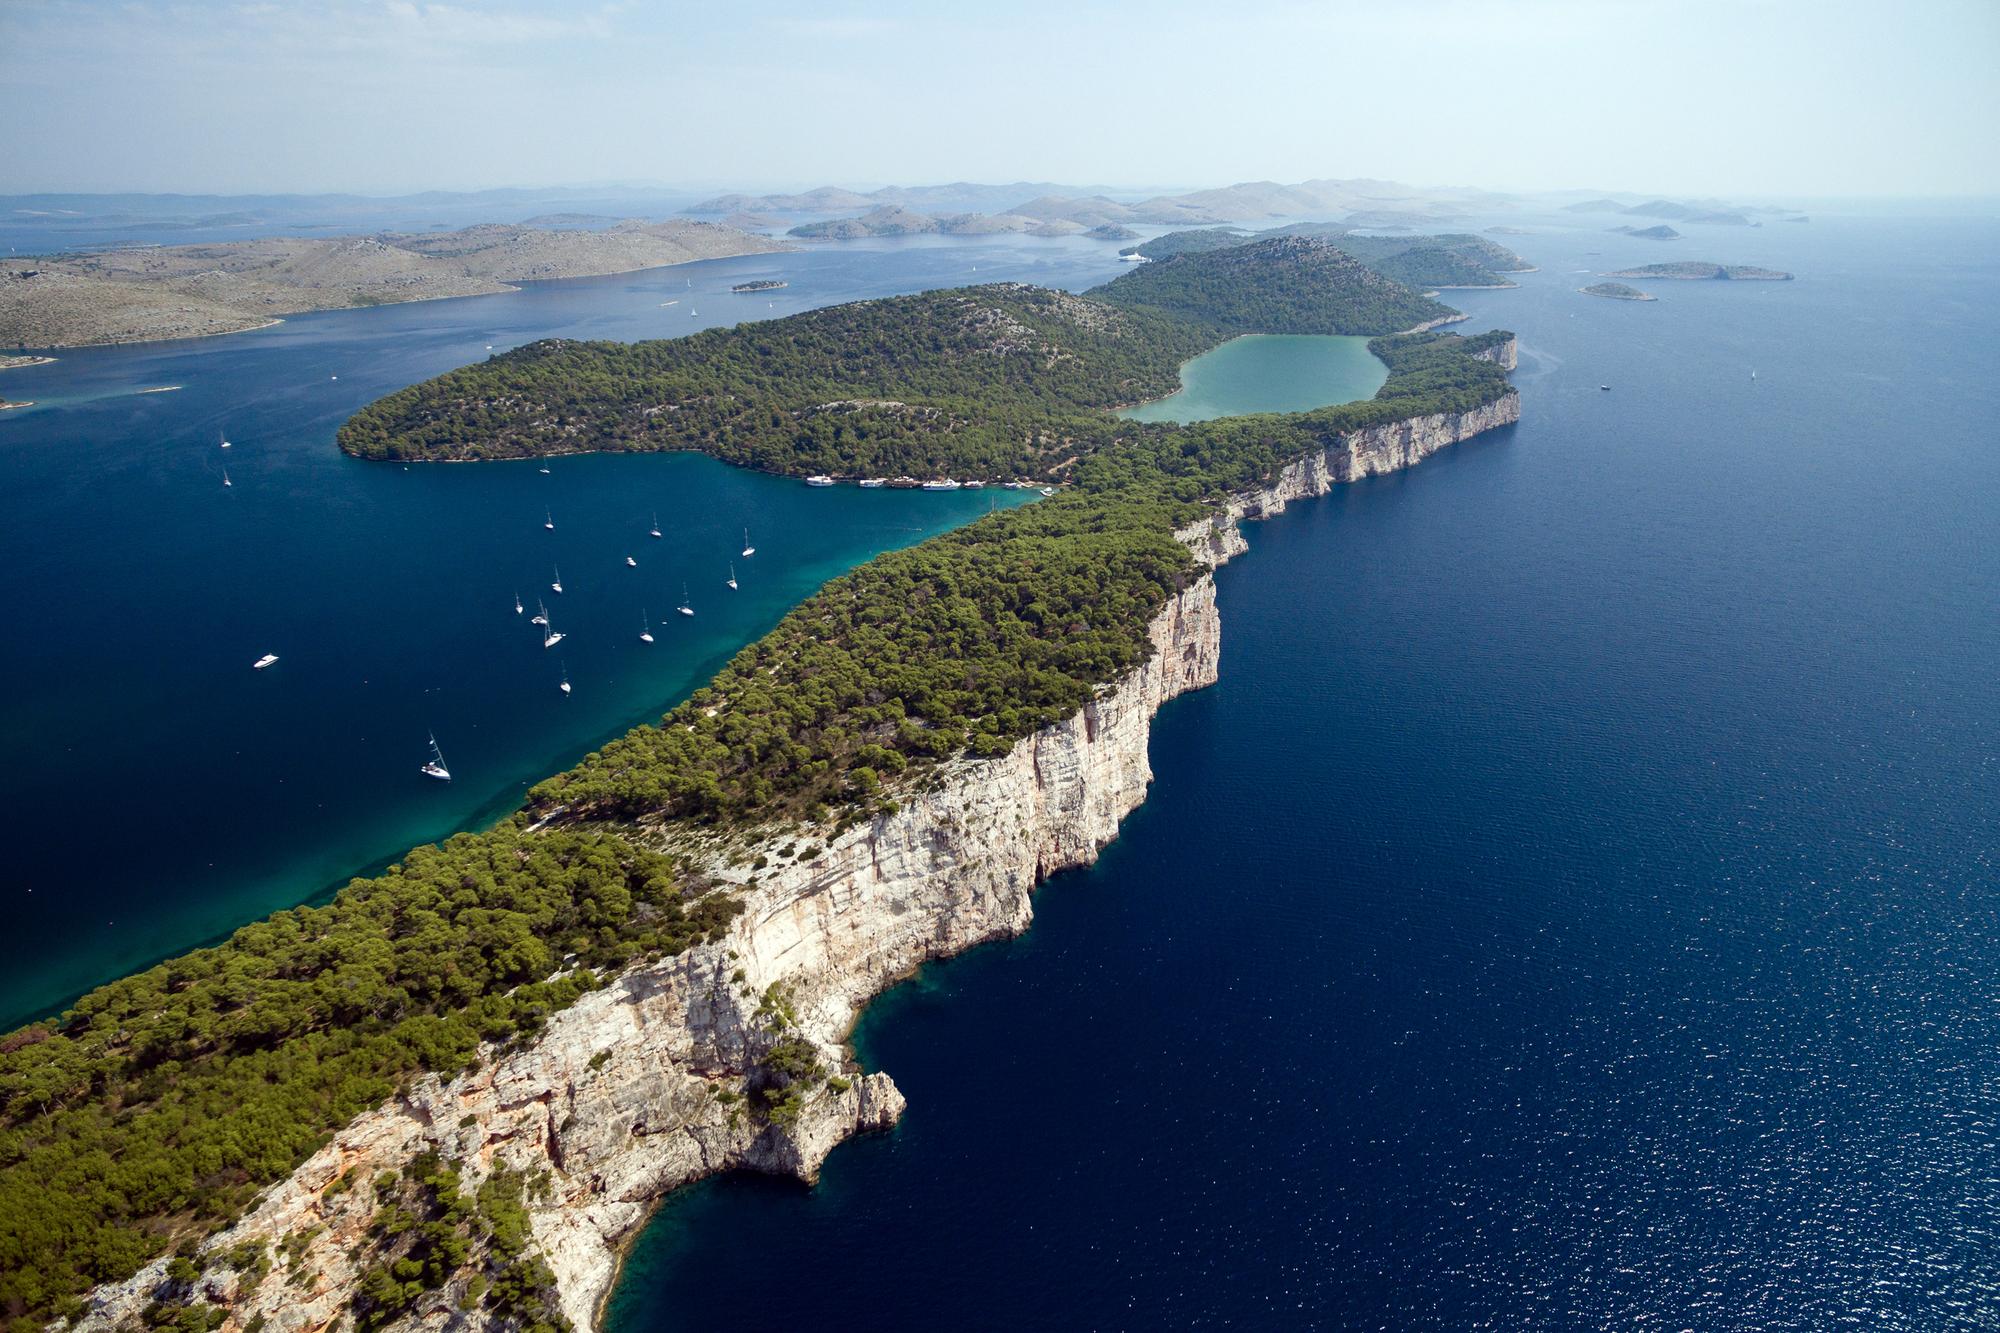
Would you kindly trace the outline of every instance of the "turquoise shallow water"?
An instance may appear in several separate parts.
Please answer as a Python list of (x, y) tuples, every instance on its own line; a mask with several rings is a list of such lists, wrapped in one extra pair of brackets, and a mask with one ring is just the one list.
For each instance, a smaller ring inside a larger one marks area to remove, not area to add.
[[(0, 393), (38, 405), (0, 415), (0, 562), (10, 586), (0, 665), (0, 808), (9, 812), (9, 871), (0, 882), (0, 1026), (46, 1011), (88, 987), (309, 897), (406, 849), (513, 809), (526, 786), (684, 695), (821, 582), (860, 561), (1021, 499), (1021, 493), (819, 490), (685, 455), (579, 457), (552, 462), (405, 467), (349, 461), (331, 445), (339, 421), (378, 394), (537, 336), (657, 337), (857, 297), (1001, 277), (1085, 287), (1116, 269), (1110, 245), (997, 241), (990, 245), (841, 247), (532, 287), (510, 295), (299, 317), (258, 332), (192, 342), (62, 351), (53, 365), (0, 372)], [(548, 652), (512, 598), (548, 599), (566, 641)], [(447, 787), (418, 775), (433, 728), (456, 779)], [(759, 298), (727, 290), (750, 277), (783, 277), (788, 288)], [(637, 641), (643, 609), (656, 621), (654, 646)], [(698, 615), (674, 615), (685, 582)], [(282, 660), (260, 673), (250, 663), (268, 651)], [(737, 556), (748, 526), (759, 554)], [(741, 590), (723, 587), (734, 559)], [(559, 564), (566, 593), (548, 589)], [(645, 535), (657, 511), (665, 536)]]
[(1252, 335), (1234, 339), (1186, 363), (1181, 370), (1182, 387), (1175, 394), (1121, 411), (1126, 418), (1152, 422), (1188, 422), (1261, 412), (1295, 412), (1372, 397), (1387, 377), (1387, 367), (1368, 351), (1366, 338), (1286, 335)]
[(1995, 223), (1817, 219), (1809, 226), (1700, 229), (1685, 253), (1798, 271), (1795, 284), (1660, 283), (1648, 305), (1578, 296), (1582, 275), (1651, 259), (1642, 242), (1548, 221), (1508, 242), (1541, 266), (1515, 291), (1450, 293), (1481, 327), (1521, 331), (1523, 423), (1246, 528), (1252, 550), (1220, 574), (1221, 683), (1166, 707), (1153, 734), (1154, 789), (1095, 868), (1046, 885), (1028, 935), (931, 968), (869, 1009), (856, 1036), (863, 1064), (892, 1073), (910, 1101), (901, 1127), (836, 1149), (816, 1190), (747, 1176), (707, 1182), (670, 1201), (640, 1243), (612, 1311), (617, 1333), (710, 1327), (741, 1319), (743, 1293), (784, 1283), (786, 1316), (817, 1328), (1627, 1330), (1989, 1330), (2000, 1326), (2000, 724), (2000, 456)]

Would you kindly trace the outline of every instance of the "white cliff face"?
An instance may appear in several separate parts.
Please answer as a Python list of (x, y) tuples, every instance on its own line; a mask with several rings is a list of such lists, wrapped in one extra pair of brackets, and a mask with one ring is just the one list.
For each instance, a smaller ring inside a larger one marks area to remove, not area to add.
[[(249, 1291), (218, 1265), (198, 1283), (197, 1296), (226, 1307), (231, 1330), (260, 1318), (267, 1333), (316, 1333), (344, 1316), (359, 1277), (349, 1251), (362, 1248), (376, 1204), (368, 1182), (431, 1147), (460, 1162), (468, 1192), (499, 1163), (550, 1183), (529, 1202), (538, 1247), (555, 1274), (563, 1308), (579, 1329), (593, 1328), (625, 1244), (663, 1195), (704, 1175), (741, 1167), (813, 1179), (830, 1149), (852, 1133), (894, 1124), (905, 1102), (886, 1073), (817, 1087), (789, 1130), (760, 1125), (736, 1097), (769, 1039), (754, 1018), (766, 988), (779, 983), (791, 994), (799, 1029), (836, 1069), (860, 1007), (922, 964), (1028, 928), (1034, 887), (1052, 872), (1092, 862), (1151, 783), (1147, 746), (1151, 717), (1166, 700), (1216, 681), (1221, 637), (1213, 578), (1206, 570), (1152, 620), (1153, 656), (1067, 720), (1019, 741), (1004, 757), (947, 764), (899, 796), (901, 808), (823, 842), (807, 831), (795, 845), (822, 848), (810, 861), (777, 856), (793, 834), (727, 850), (670, 831), (666, 846), (716, 877), (738, 881), (745, 908), (722, 940), (632, 971), (559, 1013), (526, 1048), (492, 1052), (482, 1068), (447, 1081), (434, 1077), (352, 1123), (205, 1250), (222, 1251), (251, 1238), (298, 1253)], [(1269, 485), (1231, 498), (1225, 519), (1177, 534), (1208, 567), (1245, 549), (1235, 521), (1280, 512), (1291, 500), (1325, 493), (1334, 483), (1413, 464), (1439, 448), (1519, 418), (1513, 394), (1486, 408), (1367, 428), (1285, 468)], [(164, 1257), (125, 1282), (99, 1287), (77, 1329), (108, 1330), (136, 1317), (165, 1279)], [(479, 1309), (459, 1310), (463, 1278), (427, 1297), (400, 1327), (469, 1328), (485, 1324)], [(325, 1198), (327, 1187), (352, 1170), (355, 1186)], [(761, 851), (773, 864), (751, 876), (746, 857)]]

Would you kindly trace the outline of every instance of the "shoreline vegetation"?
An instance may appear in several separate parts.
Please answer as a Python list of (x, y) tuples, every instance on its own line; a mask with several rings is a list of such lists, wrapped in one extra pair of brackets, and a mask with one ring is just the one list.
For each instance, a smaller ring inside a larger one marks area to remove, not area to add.
[(490, 224), (443, 232), (272, 238), (193, 245), (146, 247), (9, 259), (0, 269), (0, 346), (65, 347), (156, 341), (244, 332), (278, 323), (282, 315), (506, 292), (527, 281), (617, 274), (711, 258), (789, 250), (785, 243), (716, 223), (675, 220), (659, 223), (629, 220), (599, 231)]
[[(383, 874), (353, 881), (325, 906), (291, 909), (81, 997), (64, 1015), (0, 1036), (0, 1303), (24, 1328), (80, 1314), (84, 1294), (172, 1252), (149, 1323), (212, 1330), (227, 1318), (203, 1272), (232, 1270), (239, 1293), (286, 1256), (205, 1243), (351, 1121), (431, 1072), (447, 1078), (532, 1043), (551, 1017), (627, 970), (715, 939), (741, 909), (738, 887), (662, 850), (692, 837), (725, 840), (792, 830), (800, 859), (943, 781), (949, 765), (1006, 755), (1021, 739), (1068, 719), (1153, 656), (1153, 618), (1206, 574), (1179, 534), (1228, 521), (1230, 499), (1362, 429), (1507, 405), (1510, 334), (1389, 333), (1413, 321), (1461, 317), (1366, 268), (1322, 239), (1289, 237), (1142, 266), (1083, 296), (1007, 284), (892, 297), (648, 344), (539, 342), (384, 397), (340, 428), (340, 447), (365, 458), (415, 460), (545, 456), (584, 448), (697, 449), (729, 462), (800, 476), (832, 470), (1052, 479), (1061, 492), (866, 563), (823, 586), (677, 707), (531, 788), (522, 809), (490, 829), (414, 850)], [(466, 1223), (450, 1161), (410, 1164), (422, 1187), (341, 1177), (326, 1189), (374, 1189), (388, 1219), (359, 1242), (352, 1315), (368, 1329), (396, 1322), (449, 1288), (493, 1316), (566, 1327), (513, 1192), (493, 1200), (491, 1221)], [(1110, 406), (1176, 383), (1182, 361), (1241, 333), (1365, 333), (1390, 374), (1375, 398), (1302, 413), (1157, 426), (1112, 417)], [(751, 1065), (721, 1090), (751, 1123), (781, 1138), (808, 1100), (847, 1084), (794, 1029), (779, 993)]]

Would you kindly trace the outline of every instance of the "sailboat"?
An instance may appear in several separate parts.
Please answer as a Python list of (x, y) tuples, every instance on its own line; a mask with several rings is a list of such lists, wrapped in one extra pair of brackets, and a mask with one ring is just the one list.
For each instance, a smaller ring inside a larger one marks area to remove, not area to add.
[(559, 567), (554, 567), (554, 579), (551, 585), (552, 590), (557, 594), (563, 594), (563, 588), (560, 576)]
[(747, 527), (744, 531), (744, 546), (740, 554), (746, 558), (755, 555), (755, 548), (750, 542)]
[(657, 518), (657, 511), (653, 512), (652, 526), (649, 531), (649, 535), (653, 538), (660, 538), (662, 535)]
[(552, 519), (552, 511), (545, 509), (545, 522), (544, 526), (546, 530), (554, 530), (555, 526)]
[(642, 628), (639, 638), (642, 643), (652, 644), (655, 640), (650, 628), (650, 619), (642, 607)]
[(737, 590), (739, 586), (738, 581), (735, 575), (732, 561), (730, 565), (730, 571), (728, 579), (726, 581), (726, 586), (732, 590)]
[(222, 484), (226, 487), (232, 487), (233, 483), (230, 479), (225, 467), (222, 476)]
[(532, 618), (531, 623), (541, 626), (546, 626), (548, 623), (548, 619), (546, 606), (538, 599), (538, 612), (537, 616)]
[(687, 586), (684, 582), (683, 589), (683, 598), (681, 603), (677, 608), (678, 612), (684, 616), (690, 617), (694, 615), (687, 593)]
[(565, 635), (560, 632), (554, 631), (551, 623), (544, 621), (544, 649), (551, 648), (564, 639)]
[(541, 475), (550, 475), (550, 470), (547, 466), (543, 466), (538, 469), (538, 473)]
[(517, 615), (524, 613), (524, 606), (517, 590), (514, 600), (515, 602), (515, 610)]
[(423, 774), (432, 778), (447, 782), (451, 781), (451, 775), (443, 760), (440, 748), (433, 733), (430, 737), (431, 759), (420, 767)]
[(566, 665), (562, 670), (560, 686), (561, 691), (566, 695), (570, 694), (572, 689), (571, 685), (567, 678), (566, 669)]
[(226, 432), (219, 432), (220, 446), (223, 450), (232, 447), (232, 443), (226, 436)]
[(636, 568), (637, 563), (635, 558), (628, 554), (625, 558), (625, 563), (627, 567)]

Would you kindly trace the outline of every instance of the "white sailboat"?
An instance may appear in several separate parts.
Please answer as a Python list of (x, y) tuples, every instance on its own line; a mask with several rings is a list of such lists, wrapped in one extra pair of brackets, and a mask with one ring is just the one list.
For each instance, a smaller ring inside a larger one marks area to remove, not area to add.
[(560, 577), (559, 567), (554, 567), (554, 578), (551, 585), (552, 590), (557, 594), (562, 594), (564, 590), (562, 584)]
[(642, 628), (639, 638), (642, 643), (650, 644), (656, 641), (651, 631), (649, 617), (642, 607)]
[(552, 648), (566, 637), (562, 632), (554, 631), (552, 625), (545, 621), (544, 636), (544, 649)]
[(747, 558), (753, 556), (756, 548), (751, 544), (747, 528), (744, 531), (744, 546), (741, 552), (742, 556)]
[(253, 664), (253, 669), (262, 670), (276, 663), (279, 659), (276, 654), (267, 653), (259, 657)]
[(538, 614), (531, 619), (531, 623), (540, 626), (546, 626), (548, 623), (548, 619), (546, 606), (538, 598)]
[(546, 530), (554, 530), (555, 526), (552, 519), (552, 511), (545, 509), (545, 522), (544, 526)]
[(435, 779), (447, 782), (451, 781), (451, 775), (444, 762), (439, 746), (433, 733), (430, 737), (431, 759), (421, 766), (421, 773)]
[(687, 593), (687, 586), (684, 582), (683, 589), (683, 599), (677, 610), (681, 615), (690, 617), (694, 615)]
[(225, 432), (219, 432), (220, 448), (227, 449), (232, 447), (232, 443), (227, 437)]
[(566, 669), (566, 665), (562, 670), (560, 686), (561, 691), (566, 695), (570, 694), (572, 689), (571, 685), (567, 678)]
[(726, 586), (732, 590), (738, 590), (739, 586), (734, 570), (732, 561), (730, 565), (730, 571), (728, 579), (726, 581)]
[(630, 555), (626, 555), (625, 560), (626, 566), (630, 568), (636, 568), (637, 564), (636, 559)]
[(657, 519), (657, 511), (653, 512), (652, 525), (649, 531), (649, 536), (656, 539), (663, 537)]
[(517, 590), (514, 598), (516, 615), (524, 613), (524, 606)]

